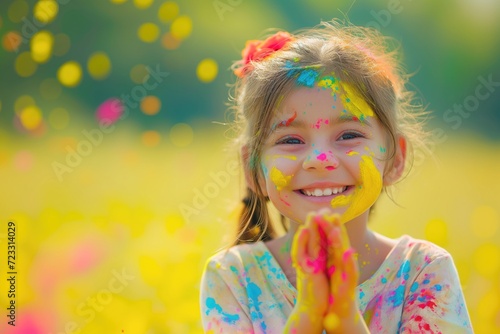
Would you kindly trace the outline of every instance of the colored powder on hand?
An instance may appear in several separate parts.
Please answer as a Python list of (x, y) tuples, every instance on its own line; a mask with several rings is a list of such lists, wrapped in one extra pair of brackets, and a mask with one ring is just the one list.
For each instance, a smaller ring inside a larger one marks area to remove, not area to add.
[(334, 313), (329, 313), (324, 319), (323, 325), (328, 331), (332, 331), (336, 329), (340, 324), (340, 320), (338, 316)]

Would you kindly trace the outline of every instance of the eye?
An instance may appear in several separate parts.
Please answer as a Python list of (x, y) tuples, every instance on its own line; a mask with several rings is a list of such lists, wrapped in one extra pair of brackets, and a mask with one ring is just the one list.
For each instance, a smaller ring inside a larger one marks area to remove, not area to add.
[(291, 145), (304, 144), (304, 143), (301, 139), (294, 137), (286, 137), (277, 141), (276, 144), (286, 144)]
[(360, 138), (364, 137), (361, 133), (355, 132), (349, 131), (351, 132), (346, 132), (340, 136), (338, 140), (342, 141), (347, 140), (355, 139), (356, 138)]

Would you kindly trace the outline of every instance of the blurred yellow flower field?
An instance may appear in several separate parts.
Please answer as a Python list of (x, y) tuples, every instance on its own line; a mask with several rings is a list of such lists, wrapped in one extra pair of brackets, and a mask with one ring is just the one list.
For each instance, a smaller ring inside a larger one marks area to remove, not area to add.
[[(120, 125), (109, 135), (59, 181), (53, 166), (54, 160), (63, 163), (67, 154), (66, 145), (77, 145), (80, 138), (53, 137), (36, 143), (31, 139), (15, 140), (4, 133), (2, 142), (12, 143), (0, 152), (1, 204), (0, 209), (2, 245), (4, 252), (3, 278), (7, 273), (6, 260), (7, 225), (10, 220), (16, 224), (16, 327), (8, 326), (4, 314), (0, 329), (5, 333), (202, 333), (198, 302), (198, 286), (205, 259), (230, 241), (243, 182), (236, 166), (237, 155), (224, 152), (224, 131), (219, 128), (195, 130), (192, 142), (183, 147), (174, 147), (163, 136), (156, 146), (144, 146), (139, 129)], [(405, 233), (430, 240), (448, 249), (456, 260), (476, 333), (498, 333), (500, 329), (500, 211), (499, 146), (472, 136), (450, 139), (437, 147), (432, 158), (418, 159), (411, 174), (391, 191), (397, 205), (384, 195), (377, 205), (372, 224), (373, 228), (392, 237)], [(0, 296), (3, 312), (7, 315), (7, 285), (2, 285)]]

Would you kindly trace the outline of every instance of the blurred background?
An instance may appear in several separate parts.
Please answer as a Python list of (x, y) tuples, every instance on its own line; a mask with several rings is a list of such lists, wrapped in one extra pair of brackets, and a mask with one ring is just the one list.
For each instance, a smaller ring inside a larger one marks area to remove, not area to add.
[[(452, 252), (459, 272), (476, 333), (500, 333), (500, 22), (500, 2), (495, 0), (401, 1), (252, 0), (176, 1), (150, 0), (77, 0), (1, 1), (0, 8), (0, 144), (0, 202), (1, 286), (1, 333), (202, 333), (198, 303), (199, 283), (205, 259), (231, 241), (243, 186), (235, 151), (227, 144), (234, 136), (226, 125), (228, 85), (235, 81), (229, 67), (238, 58), (246, 40), (259, 38), (269, 27), (292, 31), (317, 24), (322, 20), (347, 17), (355, 24), (375, 27), (400, 42), (407, 71), (414, 74), (410, 82), (432, 114), (427, 127), (432, 133), (430, 152), (417, 152), (412, 172), (391, 191), (394, 201), (383, 195), (370, 224), (378, 231), (394, 238), (406, 233), (432, 241)], [(16, 327), (8, 325), (8, 273), (16, 270)], [(14, 269), (7, 267), (8, 221), (16, 225)]]

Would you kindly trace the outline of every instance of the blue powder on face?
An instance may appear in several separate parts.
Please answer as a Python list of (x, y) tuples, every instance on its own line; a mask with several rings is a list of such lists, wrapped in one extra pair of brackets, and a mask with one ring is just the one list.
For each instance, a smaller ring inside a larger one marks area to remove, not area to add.
[(319, 74), (316, 70), (312, 69), (306, 69), (302, 71), (301, 71), (297, 78), (297, 84), (302, 85), (308, 87), (314, 87), (314, 85), (319, 75)]

